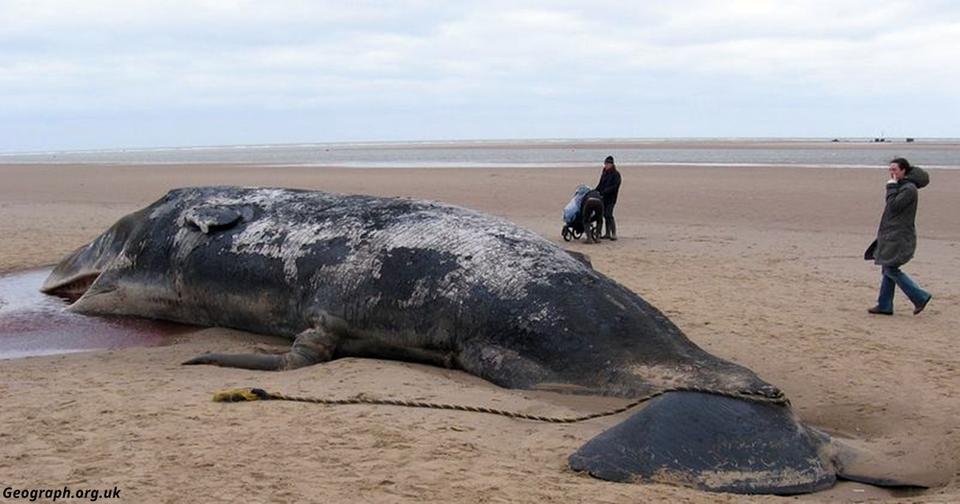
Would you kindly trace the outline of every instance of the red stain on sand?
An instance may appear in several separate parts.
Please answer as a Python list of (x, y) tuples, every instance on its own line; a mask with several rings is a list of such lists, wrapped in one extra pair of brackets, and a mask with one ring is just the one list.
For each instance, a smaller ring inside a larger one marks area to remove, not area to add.
[(192, 329), (192, 327), (175, 323), (128, 317), (111, 317), (89, 316), (72, 313), (65, 310), (69, 302), (58, 297), (43, 294), (39, 290), (51, 269), (39, 269), (13, 273), (0, 276), (0, 359), (136, 346), (155, 346), (167, 343), (172, 336)]

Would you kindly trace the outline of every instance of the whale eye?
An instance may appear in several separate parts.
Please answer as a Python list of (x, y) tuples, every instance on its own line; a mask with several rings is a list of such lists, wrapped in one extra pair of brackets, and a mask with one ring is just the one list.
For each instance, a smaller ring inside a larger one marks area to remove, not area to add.
[(241, 213), (235, 209), (227, 207), (213, 206), (199, 206), (187, 209), (184, 213), (183, 218), (184, 225), (196, 229), (205, 234), (231, 228), (241, 221), (242, 217)]

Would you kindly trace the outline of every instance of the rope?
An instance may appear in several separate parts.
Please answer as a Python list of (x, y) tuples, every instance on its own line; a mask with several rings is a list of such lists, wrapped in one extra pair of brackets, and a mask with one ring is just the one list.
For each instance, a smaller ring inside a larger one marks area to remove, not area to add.
[(760, 395), (747, 397), (743, 395), (700, 389), (691, 387), (668, 389), (652, 393), (637, 399), (621, 407), (585, 415), (572, 417), (555, 417), (529, 414), (487, 407), (395, 399), (381, 399), (358, 396), (346, 399), (332, 399), (289, 395), (275, 392), (271, 392), (258, 388), (248, 388), (230, 389), (214, 393), (213, 402), (238, 402), (262, 400), (275, 400), (330, 405), (381, 405), (459, 411), (497, 415), (515, 419), (564, 424), (575, 423), (619, 414), (625, 412), (666, 393), (679, 391), (707, 393), (741, 399), (779, 404), (789, 404), (788, 400), (781, 395), (772, 398)]

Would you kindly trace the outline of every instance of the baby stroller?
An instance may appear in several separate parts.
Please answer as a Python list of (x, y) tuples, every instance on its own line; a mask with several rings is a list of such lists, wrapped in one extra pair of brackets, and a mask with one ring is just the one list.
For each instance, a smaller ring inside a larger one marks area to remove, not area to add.
[(564, 240), (569, 242), (573, 239), (579, 239), (585, 234), (588, 242), (598, 243), (600, 239), (601, 230), (604, 208), (601, 194), (587, 186), (582, 185), (577, 188), (573, 197), (565, 208), (563, 213), (564, 225), (561, 233)]

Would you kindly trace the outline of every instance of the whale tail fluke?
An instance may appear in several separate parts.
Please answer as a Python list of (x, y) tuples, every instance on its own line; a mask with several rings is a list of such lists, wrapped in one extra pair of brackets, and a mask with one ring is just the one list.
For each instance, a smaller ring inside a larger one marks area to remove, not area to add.
[(904, 475), (904, 469), (889, 461), (881, 461), (870, 453), (836, 441), (819, 430), (803, 425), (787, 405), (745, 400), (703, 392), (669, 392), (650, 402), (648, 406), (621, 423), (595, 437), (569, 457), (571, 469), (587, 472), (597, 478), (614, 481), (667, 483), (705, 490), (746, 494), (772, 494), (787, 495), (813, 492), (829, 488), (839, 479), (847, 479), (879, 486), (906, 488), (925, 488), (929, 483), (919, 478)]
[(899, 458), (880, 453), (869, 447), (865, 442), (849, 439), (842, 440), (833, 438), (831, 443), (833, 458), (838, 478), (878, 486), (905, 489), (924, 489), (946, 484), (953, 472), (945, 473), (943, 467), (932, 471), (928, 461), (917, 460), (925, 456), (922, 451), (914, 455)]
[(829, 437), (799, 423), (789, 408), (783, 405), (754, 402), (705, 393), (691, 392), (671, 392), (653, 401), (643, 410), (591, 440), (570, 457), (569, 462), (573, 470), (586, 471), (597, 478), (625, 482), (651, 482), (675, 484), (706, 490), (739, 493), (799, 494), (830, 488), (836, 480), (836, 472), (825, 446), (829, 445)]

